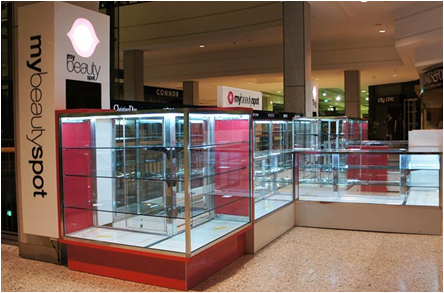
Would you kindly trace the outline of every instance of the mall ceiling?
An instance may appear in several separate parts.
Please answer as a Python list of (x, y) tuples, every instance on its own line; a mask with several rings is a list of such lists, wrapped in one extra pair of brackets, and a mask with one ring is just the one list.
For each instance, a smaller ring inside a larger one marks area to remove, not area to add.
[[(120, 11), (120, 50), (137, 49), (144, 50), (145, 73), (145, 84), (173, 88), (181, 88), (184, 80), (199, 80), (201, 97), (208, 97), (207, 102), (203, 98), (203, 104), (213, 104), (217, 85), (224, 85), (266, 92), (277, 92), (283, 90), (282, 21), (282, 2), (216, 2), (205, 1), (201, 2), (152, 2), (122, 7)], [(361, 70), (361, 85), (363, 89), (371, 85), (408, 81), (419, 79), (412, 54), (402, 60), (395, 47), (395, 11), (414, 2), (404, 1), (374, 1), (367, 2), (331, 1), (327, 2), (309, 1), (311, 6), (312, 80), (318, 83), (320, 88), (336, 88), (343, 89), (343, 71), (350, 69)]]

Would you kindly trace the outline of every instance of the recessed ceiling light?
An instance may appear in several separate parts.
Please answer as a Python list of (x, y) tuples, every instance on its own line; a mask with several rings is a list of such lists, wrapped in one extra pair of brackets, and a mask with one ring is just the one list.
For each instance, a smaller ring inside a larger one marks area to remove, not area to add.
[(204, 48), (206, 46), (204, 45), (199, 45), (200, 48)]
[(324, 97), (328, 95), (324, 92), (323, 95)]
[(340, 95), (339, 97), (338, 95), (336, 98), (337, 101), (340, 101), (341, 99)]
[(270, 104), (273, 104), (273, 101), (270, 101)]
[(370, 98), (366, 97), (366, 101), (370, 100), (368, 99)]
[(379, 33), (386, 33), (386, 30), (379, 30)]

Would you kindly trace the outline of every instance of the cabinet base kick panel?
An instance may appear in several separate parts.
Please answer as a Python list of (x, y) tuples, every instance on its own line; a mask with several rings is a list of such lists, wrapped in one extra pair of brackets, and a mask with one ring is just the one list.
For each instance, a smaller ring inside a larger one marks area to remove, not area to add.
[(254, 228), (247, 232), (247, 243), (246, 247), (247, 253), (253, 254), (257, 252), (275, 240), (287, 231), (294, 227), (294, 214), (295, 212), (294, 203), (290, 203), (285, 206), (278, 209), (273, 212), (266, 215), (255, 222)]
[(389, 205), (354, 203), (326, 202), (295, 201), (295, 226), (356, 230), (384, 232), (406, 233), (419, 234), (442, 235), (442, 209), (438, 207), (421, 206)]

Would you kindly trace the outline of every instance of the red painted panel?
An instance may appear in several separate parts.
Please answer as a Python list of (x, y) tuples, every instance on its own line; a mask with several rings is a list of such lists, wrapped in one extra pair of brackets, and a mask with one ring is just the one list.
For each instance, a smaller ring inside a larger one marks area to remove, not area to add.
[[(126, 254), (136, 255), (146, 257), (152, 257), (156, 258), (161, 259), (171, 260), (179, 262), (188, 262), (189, 258), (171, 255), (151, 252), (142, 250), (136, 250), (111, 246), (105, 246), (98, 244), (94, 243), (90, 243), (76, 240), (60, 239), (60, 243), (63, 243), (69, 246), (76, 246), (80, 248), (83, 247), (102, 250), (112, 252), (110, 253), (116, 252)], [(245, 231), (249, 229), (248, 227)]]
[[(249, 121), (243, 120), (215, 120), (215, 143), (220, 143), (221, 145), (215, 148), (215, 168), (217, 173), (221, 173), (215, 179), (216, 192), (221, 194), (215, 197), (215, 207), (224, 206), (216, 209), (216, 214), (222, 214), (248, 216), (250, 213), (249, 199), (250, 195), (250, 174), (248, 170), (249, 162), (249, 143), (239, 143), (222, 145), (226, 143), (244, 141), (250, 140)], [(223, 195), (228, 195), (240, 200), (235, 201), (227, 205), (234, 198), (224, 198)]]
[[(83, 208), (91, 207), (92, 193), (92, 181), (91, 177), (92, 163), (92, 153), (91, 149), (69, 149), (62, 150), (63, 166), (63, 175), (77, 175), (75, 176), (63, 177), (63, 186), (64, 206), (83, 204)], [(91, 147), (91, 127), (89, 122), (81, 122), (79, 123), (64, 123), (62, 126), (62, 148)], [(93, 226), (93, 218), (92, 211), (86, 210), (64, 208), (65, 218), (65, 234), (67, 234)]]
[[(362, 156), (362, 165), (375, 166), (381, 166), (381, 169), (368, 169), (366, 168), (362, 170), (362, 180), (375, 181), (380, 181), (387, 182), (387, 169), (385, 168), (388, 164), (388, 158), (386, 154), (366, 154)], [(367, 186), (363, 185), (361, 187), (361, 191), (376, 192), (387, 192), (387, 187), (383, 185), (371, 185)], [(365, 150), (386, 150), (389, 148), (385, 146), (363, 146), (362, 149)]]
[(71, 269), (90, 273), (105, 276), (132, 281), (181, 290), (186, 290), (186, 266), (184, 262), (153, 257), (130, 254), (123, 252), (112, 251), (104, 249), (73, 245), (68, 245), (68, 267)]
[(197, 255), (192, 257), (187, 265), (187, 290), (191, 289), (200, 282), (212, 275), (237, 259), (245, 253), (245, 230), (243, 233), (233, 236), (216, 245), (205, 250)]

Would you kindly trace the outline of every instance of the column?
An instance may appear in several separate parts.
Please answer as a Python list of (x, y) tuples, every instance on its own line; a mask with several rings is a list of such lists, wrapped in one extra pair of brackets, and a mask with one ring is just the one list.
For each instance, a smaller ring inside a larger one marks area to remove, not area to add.
[(289, 2), (283, 2), (283, 29), (284, 51), (284, 107), (285, 111), (290, 112), (300, 113), (308, 117), (312, 117), (311, 104), (311, 92), (309, 83), (311, 79), (311, 60), (310, 27), (310, 5), (305, 1), (293, 1)]
[(196, 81), (184, 81), (183, 84), (183, 104), (186, 105), (199, 105), (199, 83)]
[(361, 104), (360, 93), (361, 95), (360, 78), (360, 71), (356, 70), (348, 70), (344, 72), (345, 104), (345, 116), (359, 118), (361, 115), (360, 108)]
[(143, 51), (137, 50), (129, 50), (124, 52), (124, 100), (137, 101), (144, 101), (144, 68)]

